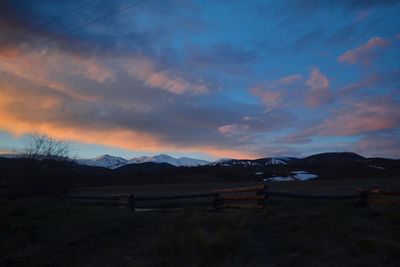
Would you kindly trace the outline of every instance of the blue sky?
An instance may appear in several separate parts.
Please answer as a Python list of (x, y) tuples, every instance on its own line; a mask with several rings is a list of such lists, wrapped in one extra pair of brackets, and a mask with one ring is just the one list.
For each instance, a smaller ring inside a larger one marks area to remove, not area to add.
[(85, 7), (21, 38), (16, 37), (36, 26), (67, 13), (82, 5), (85, 1), (4, 1), (0, 8), (0, 151), (5, 152), (22, 148), (28, 134), (43, 133), (71, 143), (79, 157), (90, 157), (106, 153), (128, 157), (162, 153), (211, 159), (222, 157), (249, 158), (284, 155), (300, 156), (329, 151), (353, 151), (363, 155), (399, 158), (400, 145), (399, 136), (400, 114), (399, 102), (400, 78), (400, 2), (395, 0), (381, 1), (323, 1), (309, 0), (287, 1), (160, 1), (150, 0), (60, 38), (58, 36), (129, 5), (134, 1), (89, 1)]

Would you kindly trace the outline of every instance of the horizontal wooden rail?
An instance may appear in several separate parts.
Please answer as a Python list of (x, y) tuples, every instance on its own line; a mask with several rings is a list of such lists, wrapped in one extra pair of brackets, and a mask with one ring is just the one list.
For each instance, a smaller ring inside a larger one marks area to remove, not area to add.
[(213, 192), (218, 193), (233, 193), (250, 192), (255, 192), (263, 190), (265, 190), (267, 186), (265, 185), (260, 185), (258, 186), (253, 186), (237, 188), (225, 189), (220, 190), (216, 190)]
[(400, 205), (400, 201), (388, 200), (369, 199), (366, 201), (370, 204), (387, 205)]
[(361, 195), (359, 193), (355, 194), (339, 195), (333, 195), (315, 194), (297, 193), (287, 192), (269, 191), (265, 191), (265, 194), (269, 196), (281, 197), (285, 198), (304, 199), (316, 199), (325, 200), (323, 199), (330, 200), (337, 200), (356, 199), (360, 199)]
[(223, 195), (219, 196), (220, 199), (224, 201), (227, 200), (262, 200), (266, 199), (266, 195), (264, 194), (262, 195)]
[(215, 193), (199, 193), (197, 194), (190, 194), (180, 195), (162, 196), (148, 197), (138, 196), (136, 197), (135, 195), (135, 200), (139, 201), (143, 201), (162, 200), (168, 200), (181, 199), (200, 198), (207, 198), (214, 197), (215, 195)]
[[(399, 205), (400, 201), (389, 199), (375, 199), (374, 196), (400, 196), (400, 191), (379, 189), (375, 188), (371, 189), (359, 189), (356, 193), (350, 194), (315, 194), (272, 191), (268, 190), (266, 185), (245, 187), (225, 189), (208, 192), (189, 194), (158, 196), (136, 196), (133, 194), (117, 194), (106, 196), (80, 196), (60, 197), (64, 199), (79, 200), (90, 200), (87, 204), (104, 203), (110, 203), (115, 206), (126, 206), (133, 210), (136, 208), (140, 209), (181, 208), (186, 206), (184, 205), (197, 206), (211, 205), (205, 201), (195, 201), (191, 202), (177, 201), (173, 202), (168, 200), (190, 199), (201, 198), (213, 198), (212, 206), (216, 209), (248, 209), (261, 208), (265, 206), (266, 200), (269, 196), (296, 199), (323, 200), (359, 200), (360, 203), (371, 204), (394, 205)], [(162, 201), (166, 199), (166, 202), (150, 202), (153, 201)], [(245, 203), (245, 201), (255, 201), (252, 203)]]
[(362, 193), (370, 195), (385, 195), (400, 196), (400, 191), (393, 190), (375, 189), (359, 189), (359, 192)]
[(260, 209), (264, 207), (264, 205), (254, 205), (238, 204), (224, 204), (219, 206), (221, 207), (219, 208), (226, 209)]
[(130, 196), (128, 195), (113, 195), (111, 196), (74, 196), (62, 197), (57, 197), (59, 198), (64, 199), (68, 199), (75, 200), (73, 199), (80, 200), (114, 200), (123, 198), (127, 198)]

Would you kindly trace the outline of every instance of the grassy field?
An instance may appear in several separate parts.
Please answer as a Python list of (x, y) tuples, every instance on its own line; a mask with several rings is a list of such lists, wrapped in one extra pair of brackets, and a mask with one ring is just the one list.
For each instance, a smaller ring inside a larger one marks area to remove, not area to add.
[[(178, 212), (140, 212), (134, 213), (127, 209), (114, 207), (95, 207), (67, 201), (42, 198), (15, 200), (2, 200), (0, 204), (0, 266), (231, 266), (399, 266), (400, 236), (400, 206), (379, 206), (359, 207), (352, 201), (313, 201), (270, 199), (266, 208), (262, 210), (242, 210), (208, 211), (190, 207)], [(147, 194), (202, 191), (230, 186), (226, 184), (205, 184), (196, 189), (188, 185), (177, 185), (171, 186), (159, 185), (135, 187), (135, 193)], [(351, 181), (336, 188), (322, 182), (307, 187), (303, 184), (284, 183), (270, 185), (271, 189), (299, 191), (329, 191), (343, 192), (361, 184)], [(90, 188), (85, 192), (106, 193), (114, 192), (118, 188)], [(398, 185), (397, 180), (378, 181), (383, 184)], [(365, 181), (365, 185), (373, 185), (375, 181)]]

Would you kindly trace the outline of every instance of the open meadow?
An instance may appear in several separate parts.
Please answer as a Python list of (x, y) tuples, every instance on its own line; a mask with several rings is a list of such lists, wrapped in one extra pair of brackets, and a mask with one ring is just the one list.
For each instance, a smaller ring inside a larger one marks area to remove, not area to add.
[[(0, 244), (1, 266), (268, 266), (399, 266), (400, 236), (400, 206), (390, 205), (359, 206), (354, 200), (331, 201), (325, 200), (293, 200), (270, 197), (264, 210), (207, 210), (188, 205), (181, 211), (133, 212), (125, 207), (95, 206), (63, 199), (33, 198), (14, 200), (1, 200), (0, 205)], [(316, 181), (304, 183), (269, 183), (270, 190), (305, 192), (348, 192), (361, 186), (375, 186), (399, 188), (399, 180), (394, 178), (348, 181), (340, 180), (341, 184), (331, 181)], [(241, 186), (250, 184), (208, 184), (147, 185), (120, 188), (116, 187), (87, 188), (74, 194), (105, 194), (128, 192), (145, 195), (159, 195), (194, 192)]]

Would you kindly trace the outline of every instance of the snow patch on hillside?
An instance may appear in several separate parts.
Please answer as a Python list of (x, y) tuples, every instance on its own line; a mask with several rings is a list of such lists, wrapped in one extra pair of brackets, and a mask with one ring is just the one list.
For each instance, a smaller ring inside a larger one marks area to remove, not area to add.
[(287, 163), (281, 159), (276, 158), (272, 158), (271, 160), (265, 163), (265, 165), (287, 165)]
[(293, 178), (295, 178), (297, 180), (304, 181), (312, 179), (318, 178), (318, 175), (306, 172), (307, 171), (294, 171), (292, 172), (291, 173)]
[(277, 177), (272, 177), (264, 179), (262, 180), (265, 182), (273, 181), (282, 182), (295, 181), (295, 179), (293, 177), (289, 176), (286, 177), (282, 176), (275, 176)]

